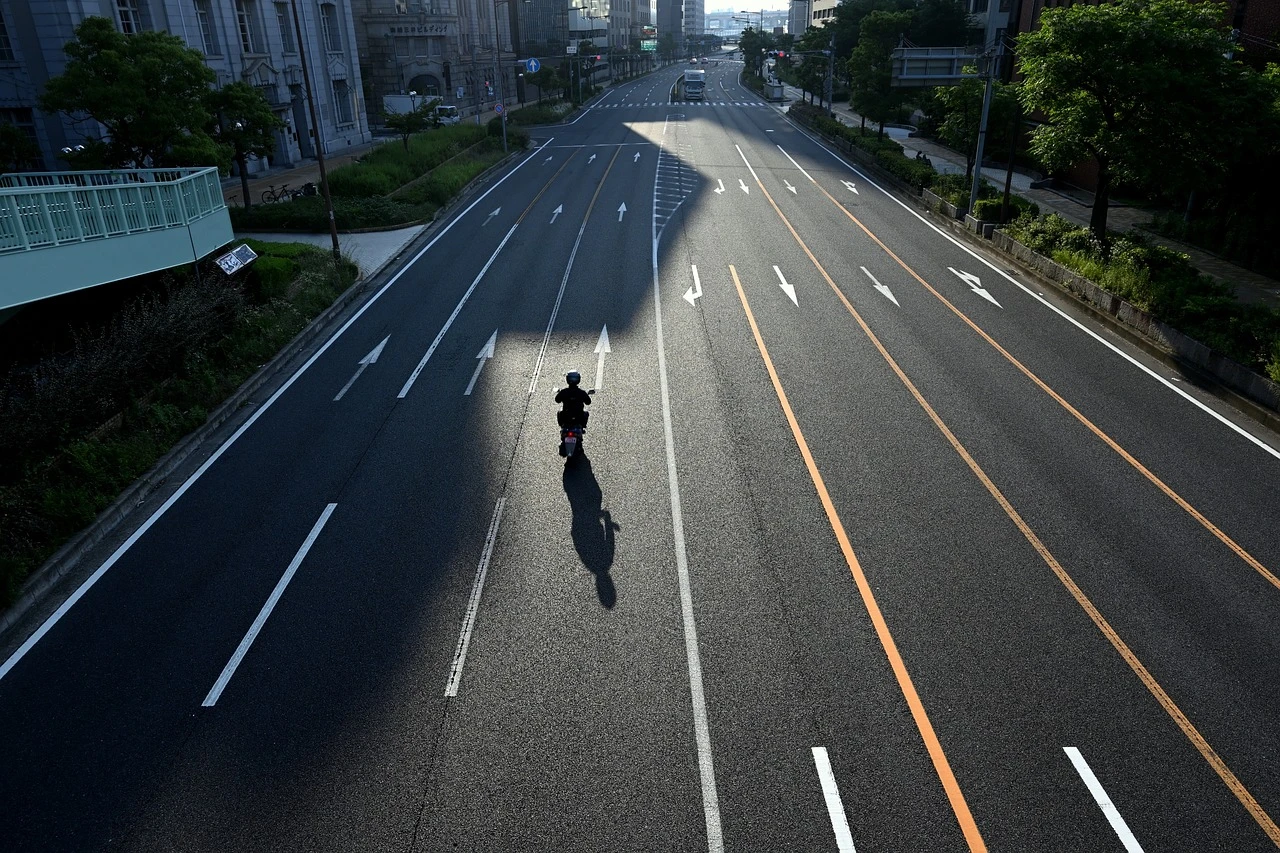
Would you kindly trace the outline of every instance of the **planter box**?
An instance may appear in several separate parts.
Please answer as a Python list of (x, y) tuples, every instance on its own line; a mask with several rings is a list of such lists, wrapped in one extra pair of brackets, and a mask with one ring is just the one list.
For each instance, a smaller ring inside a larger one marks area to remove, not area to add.
[(984, 239), (991, 239), (993, 233), (998, 223), (979, 220), (968, 214), (964, 214), (964, 220), (965, 224), (970, 230), (981, 234)]
[(1118, 321), (1165, 347), (1180, 360), (1193, 365), (1214, 377), (1222, 384), (1273, 411), (1280, 411), (1280, 385), (1237, 363), (1200, 342), (1186, 335), (1060, 264), (1033, 251), (1002, 231), (996, 230), (991, 237), (995, 246), (1056, 282), (1100, 311), (1115, 317)]
[(953, 219), (961, 219), (964, 215), (958, 208), (939, 196), (926, 189), (922, 190), (922, 198), (929, 208)]

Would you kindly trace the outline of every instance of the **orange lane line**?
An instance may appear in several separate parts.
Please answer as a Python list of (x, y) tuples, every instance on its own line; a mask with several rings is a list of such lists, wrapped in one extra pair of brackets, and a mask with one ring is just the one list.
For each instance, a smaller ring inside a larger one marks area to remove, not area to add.
[(903, 261), (842, 204), (815, 181), (815, 186), (891, 258), (966, 324), (1035, 384), (1173, 501), (1272, 585), (1280, 590), (1280, 579), (1244, 548), (1218, 527), (1089, 419), (1030, 370)]
[(892, 669), (971, 851), (979, 853), (987, 848), (917, 692), (859, 561), (798, 423), (762, 337), (735, 268), (730, 264), (729, 269), (756, 342), (785, 415), (837, 540)]
[[(1215, 772), (1276, 846), (1280, 848), (1280, 829), (1277, 825), (1135, 654), (1061, 565), (945, 423), (894, 359), (792, 226), (758, 178), (756, 183), (806, 255), (893, 371), (951, 445), (1106, 638), (1131, 668), (1153, 696)], [(928, 289), (949, 305), (945, 300), (853, 217), (845, 211), (873, 240)], [(829, 198), (843, 210), (843, 206), (828, 194)], [(953, 306), (954, 311), (967, 321)]]

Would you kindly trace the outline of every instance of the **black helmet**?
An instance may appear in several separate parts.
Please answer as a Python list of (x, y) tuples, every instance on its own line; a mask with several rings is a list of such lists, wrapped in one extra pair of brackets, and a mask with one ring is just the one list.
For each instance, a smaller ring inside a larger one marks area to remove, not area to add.
[(572, 386), (576, 386), (580, 383), (581, 377), (578, 371), (574, 370), (567, 373), (565, 378), (568, 384)]

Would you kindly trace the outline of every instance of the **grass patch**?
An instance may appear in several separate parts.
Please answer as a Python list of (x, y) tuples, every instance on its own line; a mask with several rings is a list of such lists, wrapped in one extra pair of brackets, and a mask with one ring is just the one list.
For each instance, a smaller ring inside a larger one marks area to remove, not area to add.
[[(0, 608), (11, 604), (26, 579), (64, 543), (87, 525), (184, 436), (204, 423), (209, 413), (275, 354), (354, 281), (358, 271), (350, 264), (335, 272), (330, 254), (314, 247), (249, 241), (261, 259), (229, 281), (215, 271), (206, 271), (203, 283), (190, 274), (170, 276), (163, 286), (138, 296), (97, 332), (79, 336), (72, 350), (12, 369), (0, 379)], [(265, 285), (259, 278), (278, 280), (279, 260), (293, 265), (294, 274), (283, 288)]]

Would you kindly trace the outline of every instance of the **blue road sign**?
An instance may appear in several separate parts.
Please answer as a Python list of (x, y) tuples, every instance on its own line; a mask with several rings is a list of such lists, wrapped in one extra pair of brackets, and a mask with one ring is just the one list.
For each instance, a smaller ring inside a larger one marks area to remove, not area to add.
[(530, 58), (525, 61), (526, 70), (530, 73), (535, 73), (540, 70), (541, 64), (537, 58)]

